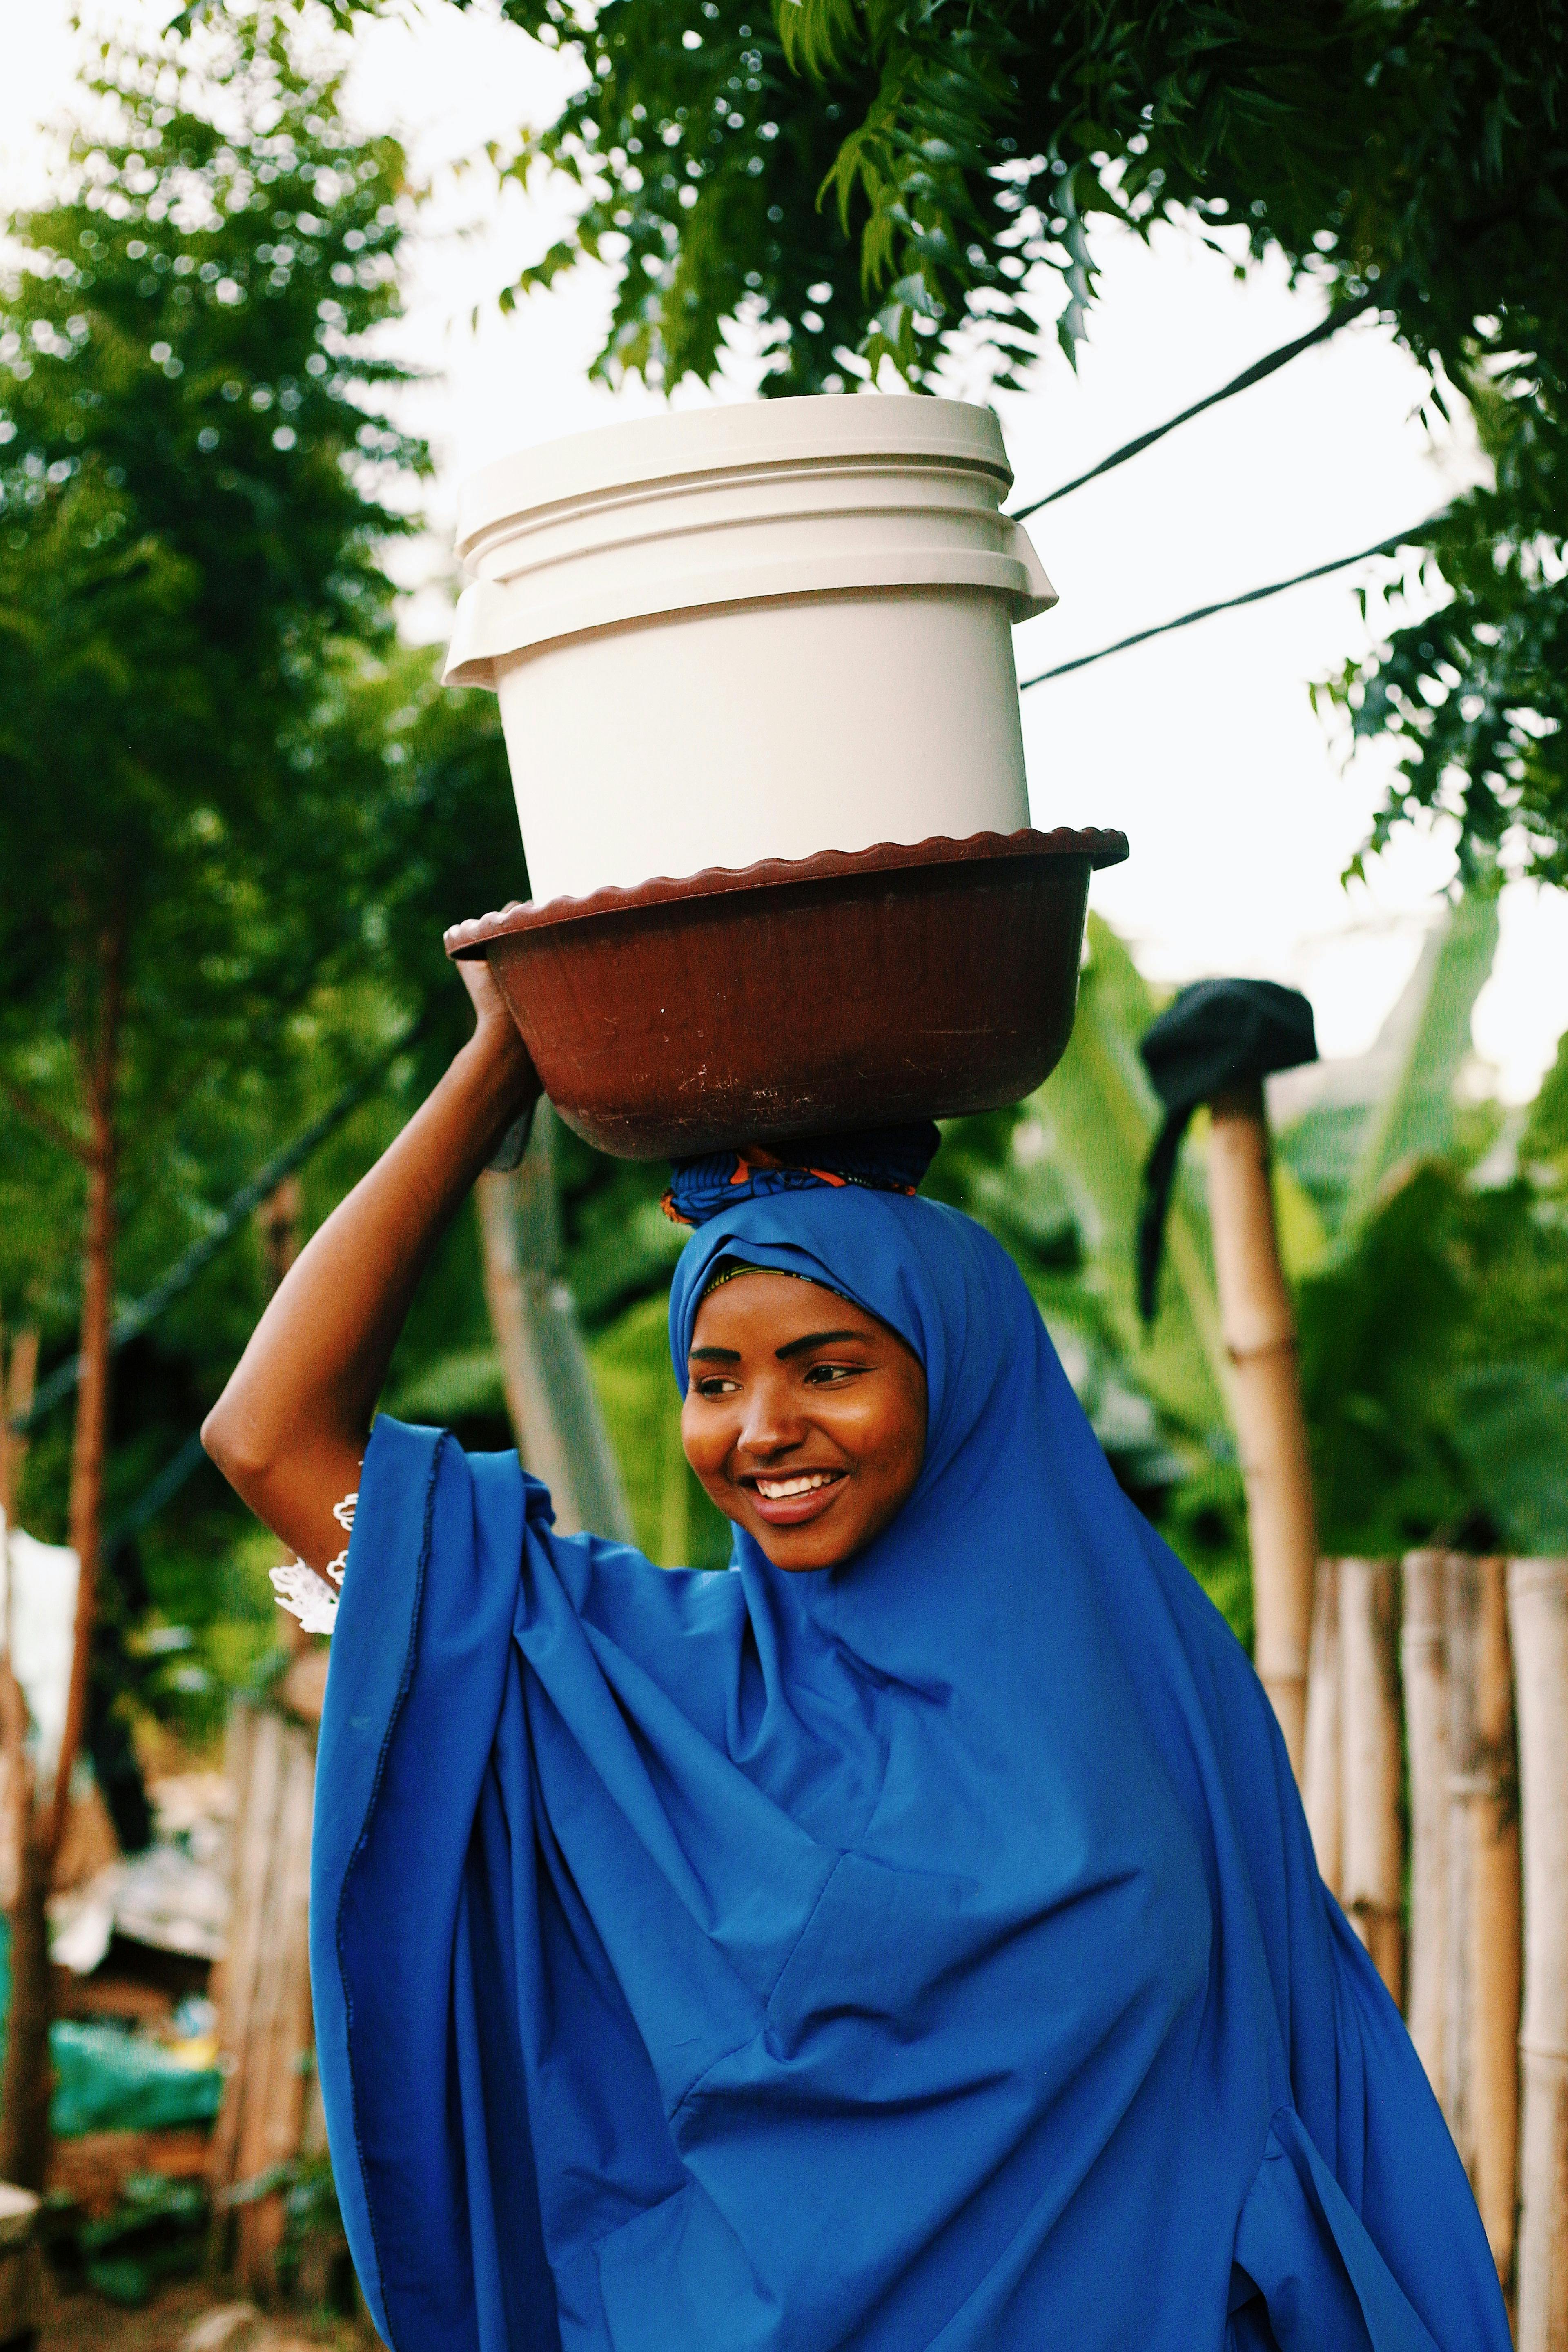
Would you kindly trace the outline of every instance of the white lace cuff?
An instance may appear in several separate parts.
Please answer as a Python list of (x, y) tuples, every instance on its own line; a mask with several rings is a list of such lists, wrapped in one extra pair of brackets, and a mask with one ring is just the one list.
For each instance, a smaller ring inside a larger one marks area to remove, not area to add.
[[(269, 1571), (279, 1605), (297, 1617), (305, 1632), (330, 1634), (333, 1632), (339, 1605), (338, 1589), (342, 1584), (348, 1559), (347, 1545), (329, 1562), (325, 1575), (317, 1572), (300, 1559)], [(358, 1490), (333, 1506), (332, 1516), (346, 1535), (352, 1533)]]
[(274, 1569), (269, 1572), (279, 1606), (296, 1616), (306, 1632), (330, 1634), (333, 1631), (339, 1604), (338, 1594), (331, 1585), (300, 1559)]

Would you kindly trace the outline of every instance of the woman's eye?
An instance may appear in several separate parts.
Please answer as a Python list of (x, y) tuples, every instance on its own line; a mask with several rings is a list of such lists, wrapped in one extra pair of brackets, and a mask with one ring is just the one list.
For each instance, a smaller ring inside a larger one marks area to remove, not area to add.
[(735, 1391), (739, 1383), (718, 1376), (709, 1376), (696, 1381), (697, 1393), (700, 1397), (710, 1400), (718, 1399)]
[(806, 1382), (817, 1385), (838, 1384), (855, 1376), (866, 1367), (825, 1363), (812, 1366), (805, 1374)]

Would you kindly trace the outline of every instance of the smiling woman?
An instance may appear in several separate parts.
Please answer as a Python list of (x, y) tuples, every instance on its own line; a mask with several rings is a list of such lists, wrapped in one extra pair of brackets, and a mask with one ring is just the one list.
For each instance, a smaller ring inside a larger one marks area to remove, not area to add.
[(1037, 2352), (1043, 2345), (1174, 2352), (1507, 2352), (1508, 2324), (1470, 2190), (1396, 2011), (1320, 1877), (1273, 1711), (1223, 1621), (1116, 1486), (1016, 1268), (975, 1224), (914, 1194), (935, 1130), (815, 1141), (791, 1161), (754, 1150), (677, 1167), (671, 1206), (694, 1225), (670, 1292), (670, 1340), (689, 1459), (735, 1529), (728, 1571), (660, 1570), (625, 1545), (555, 1532), (549, 1496), (511, 1455), (468, 1456), (446, 1435), (370, 1416), (415, 1282), (437, 1235), (538, 1083), (482, 964), (461, 966), (479, 1016), (476, 1034), (426, 1104), (285, 1277), (207, 1433), (230, 1477), (317, 1570), (340, 1549), (333, 1504), (358, 1491), (320, 1736), (310, 1917), (320, 2077), (344, 2225), (376, 2328), (406, 2352)]
[(924, 1455), (927, 1397), (923, 1370), (908, 1344), (875, 1318), (812, 1282), (735, 1265), (720, 1267), (699, 1308), (688, 1359), (689, 1384), (681, 1417), (682, 1442), (690, 1464), (716, 1507), (754, 1538), (772, 1564), (786, 1570), (816, 1570), (847, 1559), (879, 1534), (904, 1504), (919, 1475)]

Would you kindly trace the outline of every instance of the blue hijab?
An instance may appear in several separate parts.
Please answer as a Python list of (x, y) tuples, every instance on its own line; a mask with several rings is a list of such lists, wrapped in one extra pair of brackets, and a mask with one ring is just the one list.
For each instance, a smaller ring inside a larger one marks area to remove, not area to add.
[(659, 1571), (628, 1547), (553, 1532), (547, 1494), (509, 1456), (468, 1457), (447, 1436), (378, 1421), (367, 1455), (329, 1674), (318, 1773), (310, 1935), (321, 2077), (342, 2212), (373, 2317), (394, 2352), (1021, 2352), (1121, 2347), (1186, 2352), (1507, 2352), (1509, 2332), (1489, 2254), (1464, 2174), (1394, 2007), (1319, 1878), (1282, 1742), (1252, 1668), (1194, 1582), (1118, 1490), (1015, 1267), (978, 1227), (930, 1202), (847, 1187), (746, 1198), (702, 1225), (679, 1262), (669, 1318), (678, 1381), (705, 1282), (720, 1256), (805, 1276), (856, 1299), (919, 1352), (931, 1400), (925, 1466), (904, 1510), (858, 1558), (830, 1570), (781, 1573), (740, 1533), (731, 1572)]

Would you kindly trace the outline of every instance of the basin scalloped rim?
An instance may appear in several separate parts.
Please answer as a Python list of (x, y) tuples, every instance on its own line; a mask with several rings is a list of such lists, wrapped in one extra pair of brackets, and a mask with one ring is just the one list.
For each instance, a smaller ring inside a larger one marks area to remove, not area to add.
[(657, 877), (633, 887), (609, 885), (581, 898), (564, 896), (542, 902), (515, 901), (500, 909), (450, 927), (445, 934), (446, 953), (455, 961), (475, 956), (497, 939), (580, 920), (735, 892), (946, 864), (982, 863), (1014, 856), (1086, 856), (1095, 871), (1123, 862), (1131, 853), (1126, 835), (1116, 829), (1058, 827), (1046, 834), (1026, 827), (1009, 835), (984, 832), (960, 839), (937, 835), (916, 844), (882, 842), (858, 852), (824, 851), (800, 860), (763, 859), (742, 868), (713, 866), (684, 877)]

